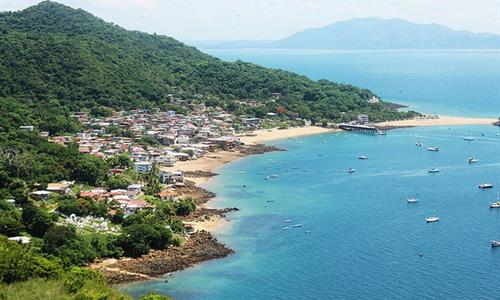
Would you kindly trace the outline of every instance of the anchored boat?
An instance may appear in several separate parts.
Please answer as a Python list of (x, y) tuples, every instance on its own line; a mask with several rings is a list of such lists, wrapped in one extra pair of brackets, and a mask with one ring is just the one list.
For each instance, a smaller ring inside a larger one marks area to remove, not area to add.
[(430, 223), (439, 221), (439, 217), (435, 216), (432, 216), (428, 217), (425, 219), (427, 223)]
[(480, 189), (488, 189), (493, 188), (493, 185), (488, 183), (483, 183), (478, 186)]

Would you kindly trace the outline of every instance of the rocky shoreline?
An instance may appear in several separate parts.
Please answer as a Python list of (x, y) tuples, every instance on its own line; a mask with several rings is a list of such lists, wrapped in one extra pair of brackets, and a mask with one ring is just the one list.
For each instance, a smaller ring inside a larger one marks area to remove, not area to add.
[(161, 251), (152, 251), (148, 254), (134, 259), (128, 258), (124, 258), (116, 260), (107, 260), (93, 264), (89, 267), (102, 273), (109, 284), (121, 284), (139, 281), (149, 280), (158, 278), (166, 274), (182, 270), (204, 261), (221, 258), (225, 257), (235, 252), (221, 243), (207, 231), (194, 232), (181, 246), (173, 246)]
[[(172, 246), (164, 250), (152, 250), (149, 254), (136, 258), (109, 259), (94, 263), (89, 267), (100, 272), (110, 284), (119, 284), (156, 279), (166, 274), (182, 270), (204, 261), (221, 258), (231, 255), (235, 252), (218, 241), (212, 234), (204, 230), (195, 232), (187, 237), (185, 242), (178, 246)], [(206, 222), (219, 218), (224, 219), (227, 213), (240, 210), (236, 208), (219, 209), (209, 208), (202, 206), (217, 195), (197, 185), (188, 178), (208, 178), (218, 175), (212, 171), (200, 170), (186, 171), (183, 173), (187, 179), (184, 187), (176, 187), (175, 194), (179, 197), (190, 197), (200, 206), (192, 213), (181, 219), (186, 222)], [(236, 150), (243, 156), (262, 154), (268, 152), (285, 150), (275, 147), (262, 144), (240, 145)]]

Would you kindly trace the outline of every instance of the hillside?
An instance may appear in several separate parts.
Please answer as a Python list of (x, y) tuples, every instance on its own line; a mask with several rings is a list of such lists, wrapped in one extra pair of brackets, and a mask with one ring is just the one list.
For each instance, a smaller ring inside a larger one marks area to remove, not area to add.
[(196, 96), (203, 101), (215, 99), (217, 104), (224, 105), (233, 99), (247, 99), (268, 100), (275, 91), (285, 95), (277, 104), (285, 106), (288, 110), (313, 119), (339, 119), (342, 112), (354, 113), (361, 112), (373, 113), (375, 119), (398, 118), (399, 114), (379, 104), (369, 104), (366, 100), (372, 97), (373, 93), (367, 90), (326, 81), (316, 82), (296, 74), (280, 70), (274, 70), (243, 62), (229, 63), (210, 56), (168, 37), (126, 30), (102, 20), (82, 10), (78, 10), (50, 1), (45, 1), (19, 12), (0, 13), (0, 101), (7, 109), (2, 112), (0, 127), (7, 130), (22, 124), (30, 123), (52, 132), (73, 130), (75, 126), (67, 117), (71, 111), (86, 109), (98, 114), (105, 107), (120, 109), (157, 106), (170, 108), (170, 99), (175, 97), (188, 99)]
[(264, 43), (260, 42), (245, 41), (216, 43), (201, 45), (205, 48), (271, 48), (294, 49), (374, 49), (379, 50), (390, 49), (500, 49), (500, 35), (466, 32), (468, 31), (456, 31), (444, 26), (435, 24), (417, 24), (401, 19), (362, 18), (338, 22), (320, 28), (308, 29), (277, 41)]

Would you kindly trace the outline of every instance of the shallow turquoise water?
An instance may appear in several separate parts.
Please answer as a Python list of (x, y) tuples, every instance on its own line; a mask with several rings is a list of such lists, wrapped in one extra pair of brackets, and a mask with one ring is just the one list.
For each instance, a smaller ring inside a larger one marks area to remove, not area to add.
[[(500, 210), (489, 210), (488, 203), (496, 199), (500, 177), (500, 128), (491, 126), (414, 128), (391, 131), (387, 136), (372, 136), (343, 133), (313, 136), (277, 141), (277, 145), (288, 150), (243, 159), (220, 169), (219, 174), (207, 187), (219, 194), (213, 205), (219, 207), (239, 207), (241, 211), (231, 215), (232, 226), (219, 237), (237, 252), (234, 256), (205, 263), (168, 277), (168, 283), (162, 280), (125, 286), (124, 290), (135, 296), (151, 291), (169, 294), (178, 299), (420, 299), (498, 299), (498, 286), (495, 281), (500, 277), (500, 249), (491, 249), (489, 240), (500, 237)], [(438, 223), (426, 224), (424, 219), (433, 213), (442, 218)], [(495, 185), (494, 190), (479, 190), (477, 185), (487, 181)], [(286, 219), (292, 219), (291, 224), (301, 223), (303, 227), (284, 230)], [(418, 194), (419, 204), (406, 204), (406, 197)], [(472, 154), (481, 160), (472, 166), (466, 163)], [(435, 153), (426, 150), (429, 145), (439, 146), (442, 151)], [(440, 174), (427, 174), (427, 168), (438, 167)], [(466, 135), (476, 136), (476, 141), (466, 142), (461, 138)], [(346, 174), (346, 168), (357, 168), (356, 174)], [(360, 154), (370, 158), (365, 161), (357, 160)], [(264, 180), (268, 175), (278, 175), (277, 179)], [(416, 141), (422, 141), (425, 147), (415, 147)]]
[[(500, 210), (490, 210), (487, 205), (496, 199), (500, 180), (500, 128), (491, 126), (457, 126), (391, 130), (387, 136), (371, 136), (341, 133), (282, 140), (274, 143), (289, 150), (246, 158), (219, 169), (217, 177), (206, 186), (219, 195), (212, 205), (218, 207), (240, 207), (240, 211), (231, 215), (231, 227), (219, 235), (220, 239), (236, 250), (236, 254), (225, 259), (206, 262), (162, 280), (124, 286), (123, 290), (135, 296), (152, 291), (169, 294), (178, 299), (484, 299), (499, 299), (497, 280), (500, 276), (500, 249), (491, 250), (490, 239), (500, 239)], [(369, 52), (217, 50), (210, 53), (228, 60), (241, 59), (297, 72), (316, 79), (325, 78), (370, 88), (385, 99), (408, 104), (419, 111), (452, 115), (500, 117), (500, 52), (476, 51), (409, 51)], [(438, 223), (426, 224), (424, 219), (433, 213), (442, 218)], [(481, 190), (476, 187), (484, 181), (495, 184), (494, 190)], [(420, 200), (418, 204), (408, 205), (405, 199), (416, 194)], [(479, 163), (470, 166), (466, 160), (473, 155), (480, 159)], [(426, 151), (426, 146), (439, 146), (442, 151), (435, 153)], [(440, 174), (428, 174), (427, 169), (435, 167), (441, 170)], [(298, 223), (304, 226), (283, 231), (283, 227)], [(477, 137), (473, 142), (463, 141), (463, 135)], [(347, 168), (357, 168), (356, 174), (345, 174)], [(368, 155), (368, 161), (357, 160), (358, 155)], [(423, 141), (424, 147), (415, 147), (416, 141)], [(269, 175), (279, 175), (274, 179), (264, 180)]]
[(333, 81), (353, 84), (370, 89), (384, 99), (409, 105), (411, 109), (426, 113), (437, 113), (446, 115), (496, 117), (500, 117), (500, 51), (460, 51), (448, 50), (410, 51), (406, 50), (396, 51), (341, 51), (319, 50), (205, 50), (209, 53), (223, 59), (233, 61), (238, 59), (272, 67), (296, 72), (314, 79), (328, 79)]

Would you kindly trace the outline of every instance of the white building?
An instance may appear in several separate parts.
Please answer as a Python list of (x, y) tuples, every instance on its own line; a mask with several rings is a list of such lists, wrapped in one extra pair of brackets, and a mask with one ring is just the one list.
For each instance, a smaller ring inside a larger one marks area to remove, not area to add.
[(148, 161), (141, 161), (134, 163), (134, 169), (138, 172), (142, 174), (145, 174), (151, 172), (152, 168), (152, 163)]
[(358, 122), (362, 124), (367, 123), (369, 122), (369, 118), (368, 115), (363, 114), (359, 114), (357, 118)]

